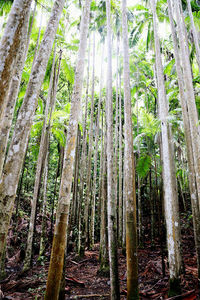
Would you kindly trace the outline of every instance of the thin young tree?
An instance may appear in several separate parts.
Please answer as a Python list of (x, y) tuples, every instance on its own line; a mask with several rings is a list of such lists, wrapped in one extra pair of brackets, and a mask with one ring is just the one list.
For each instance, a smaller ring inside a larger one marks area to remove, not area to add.
[(64, 257), (66, 242), (66, 233), (68, 221), (70, 204), (71, 190), (73, 171), (73, 167), (75, 156), (75, 151), (77, 135), (77, 131), (81, 108), (81, 98), (83, 78), (85, 54), (86, 50), (88, 29), (89, 25), (90, 7), (90, 0), (86, 0), (81, 22), (79, 51), (76, 66), (75, 78), (72, 99), (70, 116), (68, 128), (62, 174), (59, 196), (58, 205), (52, 250), (46, 289), (45, 300), (56, 300), (58, 299), (63, 270)]
[(37, 101), (41, 87), (45, 74), (45, 72), (50, 54), (63, 8), (64, 8), (65, 0), (60, 1), (56, 0), (52, 9), (52, 12), (36, 59), (32, 70), (26, 92), (22, 106), (19, 113), (12, 139), (0, 183), (0, 260), (3, 252), (4, 244), (6, 238), (11, 217), (19, 179), (27, 146), (30, 130), (37, 105)]
[(106, 112), (107, 134), (107, 195), (108, 207), (107, 211), (108, 217), (108, 236), (109, 258), (110, 272), (111, 294), (111, 300), (119, 300), (120, 298), (119, 282), (118, 273), (118, 266), (117, 243), (117, 229), (116, 210), (116, 206), (114, 186), (114, 179), (113, 160), (114, 156), (113, 141), (113, 114), (112, 75), (112, 52), (111, 29), (111, 25), (110, 0), (106, 0), (106, 5), (107, 27), (107, 62), (107, 85), (106, 108)]
[(127, 24), (126, 0), (122, 0), (122, 25), (123, 47), (123, 61), (124, 93), (124, 113), (125, 121), (124, 125), (125, 137), (124, 144), (125, 142), (124, 164), (125, 174), (124, 181), (125, 179), (125, 188), (126, 210), (126, 240), (127, 274), (127, 300), (139, 299), (138, 282), (138, 275), (137, 232), (136, 207), (135, 173), (134, 161), (133, 142), (132, 120), (131, 105), (130, 73), (129, 57), (128, 29)]

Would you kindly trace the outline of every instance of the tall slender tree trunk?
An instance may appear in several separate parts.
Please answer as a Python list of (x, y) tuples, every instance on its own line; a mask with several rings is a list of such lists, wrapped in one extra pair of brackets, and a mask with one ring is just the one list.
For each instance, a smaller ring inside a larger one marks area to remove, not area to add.
[[(101, 109), (101, 142), (101, 146), (100, 163), (99, 180), (98, 184), (99, 186), (98, 196), (99, 202), (98, 207), (98, 211), (101, 211), (102, 196), (102, 192), (103, 172), (104, 154), (104, 145), (103, 141), (104, 137), (104, 128), (103, 130), (104, 122), (104, 112), (102, 107)], [(101, 216), (99, 213), (98, 218), (98, 222), (97, 220), (98, 225), (96, 226), (100, 227), (101, 221)]]
[(108, 247), (107, 222), (107, 177), (106, 173), (107, 167), (107, 154), (106, 156), (107, 148), (107, 143), (106, 130), (104, 130), (104, 135), (103, 133), (104, 138), (103, 151), (103, 161), (102, 180), (101, 185), (102, 183), (101, 202), (101, 209), (100, 236), (100, 249), (99, 253), (100, 265), (100, 273), (101, 273), (105, 274), (108, 270), (108, 264), (109, 266), (108, 259), (108, 252), (107, 245)]
[(91, 171), (92, 163), (93, 135), (93, 126), (94, 106), (94, 94), (95, 74), (95, 33), (93, 33), (93, 57), (92, 76), (92, 84), (91, 103), (91, 110), (90, 121), (89, 136), (88, 155), (87, 170), (86, 189), (85, 205), (84, 214), (84, 229), (85, 245), (87, 244), (89, 248), (89, 207), (91, 196)]
[(152, 171), (150, 167), (149, 174), (149, 200), (150, 204), (151, 218), (151, 247), (154, 248), (155, 246), (155, 239), (154, 241), (155, 235), (155, 224), (154, 207), (154, 196), (152, 192)]
[(55, 201), (57, 192), (58, 178), (60, 174), (61, 168), (61, 162), (60, 164), (61, 160), (62, 153), (59, 146), (58, 147), (59, 158), (57, 164), (57, 168), (55, 177), (54, 182), (55, 180), (54, 190), (51, 203), (51, 223), (50, 238), (51, 243), (53, 240), (53, 233), (54, 219), (54, 215)]
[[(139, 174), (137, 177), (138, 199), (138, 236), (139, 246), (143, 246), (143, 238), (142, 221), (142, 207), (141, 190), (141, 182)], [(138, 100), (138, 95), (136, 92), (137, 109), (137, 135), (139, 135), (139, 109), (138, 104), (139, 98)], [(138, 140), (137, 150), (138, 156), (138, 160), (140, 157), (140, 145)]]
[(22, 190), (24, 178), (24, 174), (26, 166), (26, 158), (28, 150), (28, 144), (27, 147), (26, 152), (25, 154), (23, 164), (20, 180), (18, 186), (17, 196), (16, 203), (16, 211), (15, 215), (16, 225), (16, 229), (17, 227), (18, 217), (20, 202), (22, 194)]
[(85, 132), (85, 137), (83, 140), (81, 157), (81, 161), (80, 180), (81, 181), (80, 183), (79, 198), (80, 200), (78, 216), (78, 251), (77, 251), (79, 256), (83, 256), (84, 255), (85, 245), (84, 226), (84, 223), (82, 226), (82, 219), (84, 219), (84, 216), (82, 212), (82, 209), (83, 195), (86, 171), (86, 165), (87, 139), (87, 129)]
[(43, 254), (45, 249), (46, 231), (46, 215), (47, 197), (47, 190), (48, 172), (49, 154), (49, 135), (47, 138), (47, 149), (44, 165), (44, 171), (43, 188), (43, 199), (42, 216), (42, 225), (40, 241), (40, 247), (38, 261), (42, 256)]
[(185, 24), (182, 17), (182, 10), (181, 3), (178, 1), (175, 2), (175, 7), (177, 22), (177, 28), (179, 40), (180, 54), (182, 66), (184, 82), (185, 84), (185, 91), (186, 95), (188, 112), (188, 116), (190, 124), (190, 128), (192, 143), (193, 151), (194, 165), (196, 177), (196, 182), (198, 195), (199, 207), (200, 205), (200, 130), (198, 120), (198, 115), (195, 101), (195, 97), (190, 63), (188, 51), (188, 47), (187, 40), (185, 34)]
[(199, 197), (197, 189), (197, 185), (196, 181), (199, 179), (196, 177), (194, 165), (195, 163), (194, 159), (195, 151), (193, 151), (194, 146), (191, 135), (190, 123), (189, 119), (188, 110), (188, 106), (186, 93), (184, 89), (184, 79), (181, 66), (181, 62), (178, 48), (178, 44), (174, 22), (172, 10), (171, 0), (168, 0), (168, 10), (170, 21), (173, 41), (176, 66), (178, 80), (180, 96), (180, 102), (182, 110), (183, 121), (185, 134), (186, 147), (188, 160), (189, 176), (189, 184), (191, 200), (193, 216), (193, 221), (195, 241), (197, 255), (198, 275), (200, 279), (200, 213), (198, 197)]
[(82, 86), (84, 69), (84, 64), (88, 32), (90, 11), (90, 0), (86, 0), (83, 14), (82, 15), (80, 35), (80, 42), (77, 63), (76, 68), (75, 79), (72, 98), (70, 118), (68, 127), (66, 144), (63, 168), (59, 196), (55, 230), (54, 235), (51, 257), (48, 275), (46, 292), (45, 296), (45, 300), (57, 300), (59, 295), (60, 284), (62, 276), (63, 268), (64, 255), (66, 243), (66, 232), (68, 221), (70, 203), (72, 179), (73, 173), (73, 167), (75, 156), (75, 151), (77, 132), (78, 124), (80, 116)]
[(122, 0), (122, 24), (123, 46), (124, 86), (124, 103), (125, 111), (124, 109), (125, 122), (124, 126), (125, 132), (125, 152), (124, 157), (125, 179), (124, 177), (125, 183), (126, 211), (126, 239), (127, 273), (127, 299), (130, 300), (135, 299), (139, 299), (138, 282), (138, 274), (137, 241), (137, 231), (136, 208), (136, 201), (135, 178), (135, 169), (134, 162), (133, 141), (132, 121), (131, 104), (130, 74), (128, 44), (128, 36), (127, 19), (126, 4), (126, 0)]
[[(123, 255), (126, 255), (126, 197), (125, 182), (124, 177), (125, 179), (125, 168), (123, 164), (123, 174), (122, 172), (123, 178), (123, 217), (122, 215), (123, 219), (123, 225), (122, 242), (122, 251)], [(124, 152), (122, 153), (124, 154)], [(124, 155), (122, 156), (124, 157)]]
[(37, 101), (41, 87), (45, 74), (45, 72), (48, 61), (59, 22), (63, 8), (64, 8), (65, 0), (55, 0), (51, 16), (48, 23), (35, 63), (33, 67), (23, 103), (19, 113), (12, 139), (0, 184), (0, 262), (1, 260), (2, 250), (7, 234), (16, 194), (17, 187), (25, 153), (32, 122), (37, 105)]
[(78, 230), (78, 254), (83, 256), (84, 252), (85, 242), (81, 240), (82, 234), (84, 229), (81, 223), (82, 216), (82, 208), (83, 196), (85, 179), (86, 171), (86, 164), (87, 144), (87, 131), (86, 127), (88, 112), (88, 99), (90, 71), (90, 36), (89, 34), (88, 52), (88, 56), (87, 77), (86, 89), (85, 104), (85, 112), (83, 120), (83, 135), (82, 146), (80, 168), (80, 180), (79, 197), (80, 201), (79, 205), (79, 209)]
[(119, 119), (119, 97), (118, 92), (119, 78), (119, 31), (117, 34), (116, 57), (117, 55), (116, 62), (116, 96), (115, 115), (115, 146), (114, 165), (114, 180), (115, 188), (114, 186), (115, 192), (115, 196), (117, 220), (117, 228), (119, 234), (119, 222), (118, 217), (119, 213), (118, 198), (118, 153), (119, 135), (118, 129)]
[(95, 226), (95, 215), (96, 197), (96, 193), (97, 187), (96, 189), (97, 177), (97, 167), (98, 153), (98, 149), (99, 131), (100, 113), (101, 107), (102, 97), (102, 93), (103, 73), (103, 61), (104, 57), (103, 48), (102, 51), (101, 66), (100, 85), (100, 90), (98, 103), (97, 114), (96, 126), (95, 135), (95, 149), (94, 162), (93, 189), (92, 199), (91, 208), (91, 216), (90, 235), (90, 248), (92, 249), (94, 246)]
[[(44, 184), (43, 191), (43, 199), (42, 218), (42, 230), (40, 242), (40, 249), (39, 256), (40, 258), (45, 249), (46, 232), (46, 216), (47, 196), (47, 184), (48, 178), (49, 158), (49, 146), (51, 134), (52, 120), (52, 115), (55, 107), (57, 90), (60, 72), (62, 56), (62, 50), (60, 50), (59, 60), (57, 74), (56, 71), (56, 66), (55, 64), (54, 73), (54, 77), (52, 90), (52, 94), (50, 100), (50, 110), (48, 123), (46, 133), (46, 157), (44, 157), (45, 162), (44, 165), (44, 173), (43, 186)], [(58, 161), (58, 168), (56, 174), (56, 183), (57, 183), (58, 172), (60, 165)], [(53, 206), (55, 205), (52, 205), (52, 216), (54, 211)], [(55, 191), (54, 196), (55, 198), (56, 188), (56, 184), (55, 185)], [(53, 223), (53, 219), (51, 225), (51, 227)], [(59, 161), (60, 159), (60, 154), (59, 156)]]
[(180, 283), (181, 263), (180, 244), (179, 227), (180, 225), (178, 213), (178, 200), (176, 182), (175, 175), (175, 169), (173, 153), (172, 147), (171, 132), (167, 119), (168, 113), (168, 107), (165, 88), (164, 80), (163, 69), (160, 50), (160, 44), (158, 34), (156, 15), (156, 7), (155, 0), (151, 0), (151, 4), (153, 15), (154, 32), (155, 44), (156, 62), (156, 66), (158, 89), (159, 116), (161, 123), (162, 151), (163, 173), (164, 195), (165, 211), (165, 215), (167, 230), (167, 238), (168, 254), (170, 277), (170, 295), (180, 293)]
[(11, 9), (3, 36), (0, 43), (0, 108), (1, 106), (0, 115), (0, 124), (2, 121), (4, 116), (5, 110), (8, 100), (8, 96), (9, 90), (13, 75), (13, 70), (15, 69), (15, 65), (16, 59), (21, 42), (21, 36), (26, 25), (27, 24), (26, 19), (29, 18), (32, 0), (15, 0), (13, 4)]
[(47, 152), (47, 138), (48, 140), (47, 131), (47, 127), (49, 108), (53, 91), (53, 85), (55, 89), (55, 85), (56, 75), (55, 69), (56, 69), (55, 65), (56, 53), (56, 45), (54, 49), (54, 54), (52, 67), (51, 71), (50, 82), (49, 86), (47, 99), (45, 109), (45, 113), (42, 132), (38, 157), (37, 162), (35, 180), (33, 197), (32, 201), (31, 214), (30, 219), (28, 236), (27, 243), (26, 255), (24, 263), (24, 270), (26, 270), (30, 268), (32, 252), (32, 247), (34, 230), (36, 214), (36, 210), (38, 199), (39, 190), (41, 177), (42, 177), (42, 168), (43, 162), (45, 159)]
[(117, 231), (116, 208), (115, 196), (114, 183), (113, 160), (114, 156), (113, 143), (113, 118), (112, 79), (112, 50), (111, 31), (111, 27), (110, 0), (106, 0), (107, 29), (107, 54), (108, 58), (107, 77), (107, 88), (106, 111), (107, 135), (107, 190), (108, 212), (108, 237), (109, 255), (110, 273), (111, 295), (111, 300), (116, 300), (120, 299), (120, 294), (118, 272), (118, 266), (117, 243)]
[(82, 202), (83, 193), (85, 178), (84, 174), (85, 176), (86, 163), (85, 165), (86, 159), (86, 144), (87, 135), (86, 130), (87, 132), (86, 124), (87, 126), (88, 108), (88, 98), (90, 73), (90, 36), (89, 34), (88, 51), (88, 57), (87, 76), (86, 90), (85, 101), (85, 111), (83, 119), (83, 137), (82, 144), (81, 161), (81, 165), (80, 178), (81, 182), (80, 191), (80, 199)]
[(4, 117), (0, 126), (0, 178), (1, 176), (5, 159), (6, 150), (11, 126), (16, 102), (20, 86), (22, 74), (25, 62), (27, 55), (30, 38), (33, 22), (34, 17), (36, 9), (36, 4), (33, 13), (32, 21), (28, 33), (29, 18), (29, 14), (27, 14), (24, 20), (24, 23), (21, 34), (21, 40), (18, 52), (16, 59), (15, 69), (10, 86), (8, 97), (8, 101), (5, 110)]
[(123, 199), (122, 182), (122, 159), (122, 108), (121, 89), (121, 72), (119, 72), (119, 239), (118, 237), (119, 242), (119, 246), (122, 246), (123, 226)]
[[(80, 152), (80, 138), (81, 132), (80, 134), (80, 130), (78, 127), (77, 141), (75, 158), (74, 169), (74, 173), (73, 190), (73, 194), (71, 208), (71, 220), (70, 225), (72, 226), (76, 226), (77, 222), (78, 213), (77, 213), (79, 209), (78, 200), (78, 196), (77, 198), (78, 192), (78, 188), (79, 170), (79, 166), (80, 160), (79, 156)], [(69, 230), (68, 231), (69, 233)]]
[(195, 25), (193, 16), (191, 7), (191, 3), (190, 0), (187, 0), (187, 4), (190, 20), (192, 31), (193, 36), (194, 40), (195, 47), (196, 51), (196, 56), (199, 69), (200, 72), (200, 51), (199, 40), (197, 32)]

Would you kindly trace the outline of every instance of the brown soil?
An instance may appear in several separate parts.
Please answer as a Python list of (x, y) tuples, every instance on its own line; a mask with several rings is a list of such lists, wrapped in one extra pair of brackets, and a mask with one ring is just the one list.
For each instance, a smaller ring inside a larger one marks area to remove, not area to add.
[[(109, 276), (105, 277), (98, 273), (99, 267), (98, 255), (99, 246), (97, 243), (93, 251), (86, 250), (84, 258), (79, 259), (75, 253), (70, 253), (67, 258), (66, 263), (66, 300), (75, 299), (76, 295), (83, 295), (77, 299), (88, 299), (92, 300), (101, 299), (109, 299), (110, 285)], [(15, 299), (19, 300), (26, 299), (42, 299), (45, 291), (45, 286), (49, 263), (47, 262), (42, 263), (37, 262), (37, 256), (34, 257), (34, 261), (32, 269), (22, 275), (20, 268), (24, 262), (20, 258), (20, 254), (18, 249), (13, 257), (8, 260), (7, 265), (9, 272), (8, 277), (0, 283), (0, 299)], [(162, 261), (160, 245), (159, 239), (156, 239), (154, 248), (151, 247), (151, 241), (150, 243), (148, 233), (145, 236), (144, 248), (140, 249), (138, 254), (139, 258), (139, 279), (140, 299), (167, 299), (169, 274), (168, 273), (166, 252), (165, 250), (164, 261), (166, 273), (163, 277)], [(185, 269), (185, 273), (182, 277), (182, 289), (183, 299), (188, 300), (199, 299), (197, 287), (198, 282), (197, 275), (196, 258), (194, 248), (194, 241), (191, 226), (186, 226), (183, 221), (182, 232), (182, 244)], [(119, 249), (119, 272), (121, 295), (121, 299), (126, 299), (126, 260)], [(49, 261), (50, 250), (49, 248), (45, 254), (45, 259)], [(3, 292), (5, 298), (1, 298), (1, 291)], [(84, 297), (85, 294), (89, 297)], [(90, 297), (88, 295), (95, 295)]]

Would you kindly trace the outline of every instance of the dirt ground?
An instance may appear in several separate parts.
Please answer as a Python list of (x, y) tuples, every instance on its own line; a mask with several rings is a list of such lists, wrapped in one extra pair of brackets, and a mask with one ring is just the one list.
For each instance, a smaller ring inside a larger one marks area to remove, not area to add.
[[(109, 275), (106, 277), (99, 274), (98, 271), (100, 266), (98, 258), (99, 252), (99, 246), (97, 243), (93, 251), (86, 251), (84, 258), (78, 259), (76, 254), (72, 252), (67, 256), (66, 265), (66, 300), (75, 299), (88, 299), (92, 300), (101, 299), (109, 299), (110, 287)], [(46, 261), (38, 263), (35, 255), (32, 269), (23, 274), (21, 270), (24, 261), (20, 258), (21, 255), (20, 250), (11, 258), (7, 262), (8, 277), (0, 283), (1, 289), (4, 295), (4, 298), (0, 296), (0, 299), (20, 300), (25, 299), (42, 299), (45, 291), (46, 278), (48, 273), (50, 249), (48, 249), (45, 256)], [(168, 299), (168, 284), (169, 276), (167, 262), (166, 252), (165, 250), (163, 258), (165, 269), (165, 274), (163, 274), (161, 249), (159, 239), (155, 239), (155, 245), (153, 248), (149, 239), (149, 235), (147, 232), (144, 245), (138, 252), (139, 262), (139, 281), (140, 299)], [(182, 277), (182, 297), (170, 298), (175, 300), (180, 299), (191, 300), (196, 299), (200, 299), (197, 286), (198, 286), (196, 259), (194, 247), (194, 241), (191, 227), (183, 225), (182, 228), (182, 249), (185, 269), (185, 273)], [(126, 299), (126, 260), (122, 253), (121, 249), (119, 249), (119, 271), (121, 299)]]

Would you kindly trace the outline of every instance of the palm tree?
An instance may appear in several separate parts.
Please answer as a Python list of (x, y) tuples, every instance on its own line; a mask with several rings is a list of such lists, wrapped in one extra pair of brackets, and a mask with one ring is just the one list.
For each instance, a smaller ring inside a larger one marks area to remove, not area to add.
[(22, 74), (22, 72), (24, 68), (25, 61), (27, 56), (33, 22), (36, 10), (36, 5), (35, 3), (31, 24), (28, 32), (29, 18), (29, 14), (27, 14), (24, 23), (23, 29), (21, 33), (21, 38), (20, 47), (19, 47), (15, 65), (14, 72), (10, 86), (8, 97), (8, 102), (6, 106), (3, 121), (0, 126), (0, 176), (1, 176), (5, 159), (5, 155), (7, 146), (8, 139), (12, 122), (14, 111), (15, 106), (20, 86)]
[(177, 29), (179, 41), (181, 62), (182, 63), (183, 75), (185, 85), (185, 89), (188, 106), (188, 114), (190, 125), (192, 144), (193, 149), (194, 165), (196, 176), (196, 180), (198, 196), (199, 204), (200, 206), (200, 134), (197, 109), (195, 99), (194, 89), (189, 55), (188, 44), (186, 34), (186, 30), (182, 12), (182, 5), (179, 1), (175, 3), (175, 9), (177, 21)]
[(35, 220), (37, 203), (39, 189), (42, 172), (42, 165), (46, 155), (47, 149), (47, 126), (49, 110), (50, 102), (52, 102), (52, 98), (53, 82), (55, 82), (55, 67), (56, 45), (54, 48), (54, 54), (51, 72), (50, 81), (45, 109), (45, 112), (43, 125), (39, 152), (37, 162), (35, 180), (33, 198), (32, 200), (31, 215), (30, 219), (28, 236), (27, 243), (26, 255), (24, 263), (24, 270), (26, 270), (30, 268), (32, 252), (32, 249), (33, 237)]
[(78, 254), (81, 255), (84, 253), (85, 242), (83, 240), (83, 244), (82, 246), (81, 239), (82, 232), (81, 229), (81, 208), (83, 199), (83, 195), (85, 179), (86, 167), (87, 145), (87, 131), (86, 126), (87, 122), (88, 110), (88, 98), (90, 70), (90, 36), (89, 34), (88, 49), (88, 56), (87, 75), (86, 89), (85, 102), (85, 110), (83, 118), (83, 131), (82, 148), (81, 152), (80, 171), (80, 179), (79, 198), (80, 198), (79, 209), (78, 229)]
[(196, 28), (194, 22), (194, 20), (192, 12), (191, 4), (190, 0), (187, 0), (187, 5), (190, 19), (192, 31), (193, 36), (194, 40), (194, 42), (196, 50), (196, 56), (199, 69), (200, 72), (200, 51), (199, 40)]
[(91, 171), (92, 163), (93, 135), (93, 126), (94, 106), (94, 97), (95, 77), (95, 31), (93, 34), (93, 53), (92, 72), (92, 82), (91, 101), (91, 110), (90, 121), (89, 136), (88, 155), (87, 167), (86, 184), (86, 195), (85, 199), (84, 218), (84, 232), (83, 232), (85, 239), (85, 245), (87, 244), (89, 247), (89, 206), (91, 194)]
[(111, 31), (111, 27), (110, 4), (110, 0), (106, 0), (107, 29), (107, 54), (108, 58), (107, 75), (107, 88), (106, 111), (107, 133), (107, 184), (108, 214), (108, 237), (109, 255), (110, 271), (111, 293), (111, 299), (116, 300), (120, 299), (119, 285), (118, 274), (118, 267), (117, 244), (117, 233), (116, 206), (114, 186), (113, 160), (114, 155), (113, 146), (113, 124), (112, 90), (112, 52)]
[(0, 125), (3, 120), (6, 104), (7, 106), (9, 89), (11, 82), (17, 54), (21, 44), (22, 43), (21, 36), (24, 29), (27, 25), (26, 19), (27, 17), (29, 21), (29, 17), (31, 6), (32, 0), (15, 0), (12, 7), (4, 32), (4, 34), (0, 43), (0, 66), (1, 64), (0, 73), (0, 104), (1, 108), (0, 115)]
[(60, 286), (63, 270), (64, 257), (66, 242), (66, 232), (67, 228), (70, 204), (71, 190), (73, 171), (73, 165), (75, 157), (75, 149), (76, 145), (78, 124), (80, 115), (82, 86), (84, 69), (84, 63), (87, 41), (87, 37), (89, 24), (90, 6), (90, 0), (86, 0), (81, 22), (80, 39), (79, 49), (77, 61), (74, 85), (72, 98), (70, 118), (68, 127), (66, 144), (60, 188), (56, 221), (52, 250), (46, 289), (45, 300), (57, 300), (59, 295)]
[(164, 193), (165, 215), (167, 230), (167, 236), (168, 254), (170, 277), (170, 294), (180, 294), (180, 283), (181, 263), (180, 244), (179, 227), (180, 225), (178, 211), (178, 199), (175, 174), (175, 169), (171, 136), (171, 131), (167, 120), (168, 112), (168, 106), (167, 101), (164, 81), (163, 68), (161, 59), (160, 44), (158, 33), (156, 17), (156, 7), (155, 0), (151, 0), (151, 4), (153, 16), (154, 32), (155, 45), (156, 63), (156, 69), (158, 92), (159, 116), (161, 123), (161, 133), (162, 143), (161, 147), (162, 151), (162, 162), (163, 168), (162, 172), (164, 187)]
[(119, 236), (118, 241), (119, 239), (119, 245), (122, 246), (123, 227), (123, 202), (122, 183), (122, 106), (121, 87), (121, 70), (119, 73), (119, 190), (118, 194), (119, 200)]
[(127, 300), (135, 299), (139, 299), (138, 284), (138, 270), (137, 247), (137, 232), (136, 209), (136, 201), (135, 178), (135, 169), (134, 164), (133, 143), (132, 121), (131, 102), (130, 75), (128, 44), (127, 12), (126, 11), (126, 0), (122, 0), (122, 24), (123, 46), (123, 63), (124, 69), (123, 73), (124, 81), (124, 109), (125, 122), (124, 126), (125, 136), (124, 144), (125, 142), (124, 164), (125, 178), (124, 176), (125, 184), (126, 215), (126, 243), (127, 265)]
[(36, 60), (33, 67), (23, 103), (19, 113), (6, 161), (1, 180), (0, 187), (0, 206), (1, 210), (0, 225), (0, 262), (2, 255), (5, 241), (7, 234), (17, 189), (20, 173), (23, 163), (24, 157), (26, 150), (33, 117), (36, 109), (38, 97), (45, 74), (45, 72), (55, 36), (63, 8), (64, 8), (65, 0), (60, 1), (56, 0), (53, 7), (51, 16), (48, 23)]
[(95, 215), (96, 197), (96, 193), (97, 173), (97, 168), (98, 150), (99, 130), (100, 114), (102, 99), (102, 94), (103, 74), (103, 67), (104, 51), (104, 46), (103, 44), (102, 51), (101, 66), (100, 85), (99, 97), (98, 101), (97, 116), (96, 122), (95, 137), (95, 145), (94, 164), (94, 168), (93, 185), (92, 200), (91, 211), (92, 209), (91, 216), (90, 236), (90, 247), (92, 250), (94, 246), (95, 228)]
[(197, 184), (193, 184), (199, 179), (196, 177), (194, 165), (195, 164), (194, 157), (195, 153), (193, 151), (194, 146), (192, 142), (190, 124), (188, 112), (188, 106), (186, 93), (184, 87), (184, 79), (182, 70), (181, 65), (180, 56), (178, 47), (178, 43), (176, 35), (176, 31), (173, 17), (171, 1), (168, 0), (168, 12), (170, 20), (172, 35), (174, 48), (174, 52), (176, 63), (176, 67), (179, 87), (180, 95), (180, 100), (182, 111), (183, 120), (185, 133), (185, 137), (187, 153), (188, 158), (189, 178), (189, 184), (191, 200), (193, 216), (194, 231), (196, 247), (197, 257), (198, 273), (200, 277), (200, 220), (199, 216), (200, 214), (198, 197)]
[[(100, 227), (100, 248), (99, 252), (100, 268), (100, 272), (102, 272), (105, 274), (108, 270), (108, 246), (107, 248), (108, 243), (107, 222), (106, 218), (107, 214), (107, 170), (107, 142), (106, 125), (106, 121), (103, 127), (102, 125), (102, 137), (101, 137), (103, 141), (102, 146), (102, 162), (103, 166), (102, 167), (101, 190), (101, 195), (100, 199), (101, 203)], [(103, 110), (102, 112), (102, 119), (103, 117)], [(103, 126), (103, 122), (102, 120), (102, 124)]]

